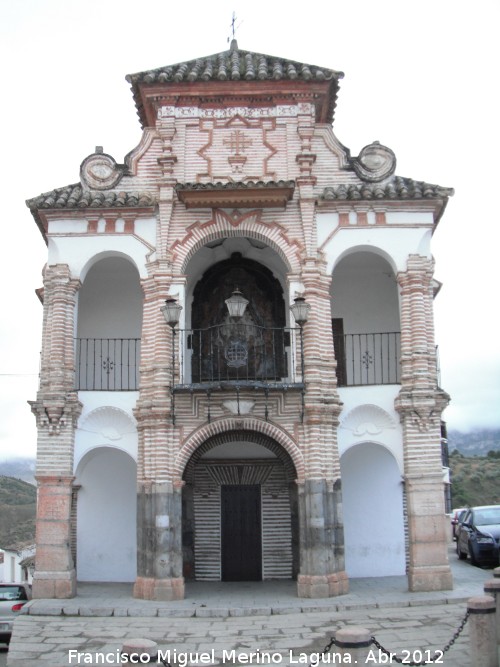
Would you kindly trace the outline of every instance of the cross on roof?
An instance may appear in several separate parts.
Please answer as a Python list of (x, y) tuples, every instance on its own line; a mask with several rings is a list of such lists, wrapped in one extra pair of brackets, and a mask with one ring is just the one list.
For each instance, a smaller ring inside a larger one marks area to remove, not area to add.
[(232, 37), (231, 41), (229, 36), (226, 41), (230, 42), (230, 40), (233, 44), (236, 40), (235, 35), (237, 29), (241, 23), (237, 26), (236, 27), (236, 22), (237, 18), (235, 13), (233, 10), (231, 24), (230, 23), (231, 29)]

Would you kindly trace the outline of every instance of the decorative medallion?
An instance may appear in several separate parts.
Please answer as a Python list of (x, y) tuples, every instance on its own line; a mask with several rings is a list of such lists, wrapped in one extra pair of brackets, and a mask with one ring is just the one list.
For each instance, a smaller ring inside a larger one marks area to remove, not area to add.
[(117, 185), (123, 175), (123, 170), (117, 164), (111, 155), (105, 154), (97, 147), (96, 153), (89, 156), (82, 162), (80, 169), (80, 175), (82, 182), (92, 189), (103, 190), (110, 189)]
[(198, 151), (199, 156), (206, 162), (206, 171), (198, 174), (196, 178), (198, 182), (208, 179), (224, 182), (231, 181), (256, 181), (275, 178), (275, 173), (269, 169), (269, 164), (272, 157), (276, 152), (276, 148), (269, 143), (269, 136), (275, 129), (275, 118), (249, 119), (236, 116), (229, 119), (200, 119), (200, 130), (207, 135), (207, 141)]
[(396, 166), (396, 156), (392, 150), (376, 141), (362, 149), (358, 157), (352, 159), (353, 168), (358, 176), (363, 180), (371, 182), (376, 182), (381, 181), (394, 173)]

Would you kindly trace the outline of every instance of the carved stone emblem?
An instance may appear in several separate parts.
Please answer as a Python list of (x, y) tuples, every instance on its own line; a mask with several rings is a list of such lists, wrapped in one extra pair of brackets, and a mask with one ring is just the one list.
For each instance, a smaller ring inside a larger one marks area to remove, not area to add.
[(378, 142), (375, 142), (363, 148), (358, 157), (352, 160), (353, 167), (357, 175), (363, 180), (371, 182), (377, 182), (386, 178), (394, 173), (396, 166), (396, 158), (394, 152), (387, 147), (382, 145)]
[(82, 163), (80, 169), (80, 176), (82, 181), (91, 189), (104, 190), (114, 188), (123, 176), (123, 170), (117, 165), (115, 161), (110, 155), (98, 151), (87, 157)]

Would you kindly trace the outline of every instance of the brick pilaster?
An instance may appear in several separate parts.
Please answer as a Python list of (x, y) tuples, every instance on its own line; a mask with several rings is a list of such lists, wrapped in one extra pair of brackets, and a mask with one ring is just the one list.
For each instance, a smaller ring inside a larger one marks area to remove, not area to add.
[(176, 196), (174, 188), (177, 181), (174, 172), (177, 161), (177, 157), (174, 150), (174, 139), (176, 134), (175, 121), (175, 117), (173, 116), (163, 116), (157, 122), (157, 127), (158, 133), (162, 141), (162, 155), (158, 159), (158, 163), (161, 169), (162, 177), (160, 182), (158, 228), (157, 239), (158, 237), (157, 250), (159, 259), (163, 260), (167, 258), (168, 250), (175, 239), (172, 237), (171, 222)]
[[(182, 572), (181, 492), (173, 483), (175, 476), (174, 464), (178, 446), (178, 430), (172, 422), (172, 353), (173, 335), (163, 316), (161, 309), (169, 292), (172, 276), (163, 271), (164, 261), (150, 266), (150, 276), (143, 281), (144, 299), (140, 385), (140, 395), (134, 412), (137, 422), (139, 443), (137, 480), (138, 562), (138, 573), (133, 595), (140, 598), (169, 600), (182, 598), (184, 594), (184, 583)], [(178, 354), (179, 336), (176, 340), (175, 372), (178, 380)]]
[(337, 441), (337, 430), (341, 405), (336, 386), (335, 361), (331, 328), (331, 311), (329, 290), (331, 278), (325, 274), (323, 264), (318, 261), (307, 261), (302, 276), (306, 301), (310, 304), (309, 319), (303, 328), (304, 351), (304, 371), (306, 387), (304, 424), (300, 427), (301, 443), (305, 460), (305, 483), (299, 487), (300, 532), (301, 538), (300, 572), (298, 579), (298, 595), (304, 597), (328, 597), (348, 593), (348, 579), (345, 571), (340, 469)]
[(306, 470), (306, 478), (325, 478), (333, 481), (340, 477), (340, 466), (338, 453), (336, 429), (342, 405), (337, 390), (335, 357), (331, 332), (331, 310), (329, 289), (331, 278), (324, 273), (322, 264), (318, 262), (309, 262), (302, 274), (302, 282), (304, 286), (304, 297), (310, 305), (309, 318), (303, 328), (305, 379), (306, 384), (305, 403), (305, 417), (303, 430), (304, 446), (307, 453)]
[(71, 550), (71, 520), (74, 442), (76, 424), (82, 408), (74, 387), (75, 366), (74, 353), (74, 317), (76, 293), (80, 285), (79, 281), (72, 278), (68, 265), (61, 264), (45, 267), (44, 279), (43, 347), (41, 357), (40, 385), (36, 400), (29, 403), (37, 421), (37, 479), (39, 484), (36, 528), (37, 556), (33, 587), (34, 597), (65, 598), (74, 596), (76, 592), (76, 576)]
[(447, 555), (447, 535), (445, 525), (444, 488), (440, 440), (440, 429), (441, 415), (450, 398), (437, 385), (437, 375), (432, 306), (432, 283), (433, 261), (419, 255), (409, 255), (406, 271), (398, 275), (401, 292), (401, 348), (402, 386), (395, 405), (402, 423), (406, 492), (408, 507), (409, 551), (409, 568), (408, 573), (410, 590), (445, 590), (452, 587), (452, 578)]

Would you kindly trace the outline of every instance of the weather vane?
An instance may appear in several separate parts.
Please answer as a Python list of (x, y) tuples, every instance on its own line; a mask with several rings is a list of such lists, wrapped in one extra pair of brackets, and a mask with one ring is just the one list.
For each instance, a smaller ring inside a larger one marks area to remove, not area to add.
[(241, 21), (236, 27), (236, 22), (237, 18), (235, 13), (234, 10), (232, 14), (231, 27), (232, 37), (227, 37), (227, 42), (230, 42), (231, 39), (235, 41), (235, 35), (237, 28), (241, 25)]

